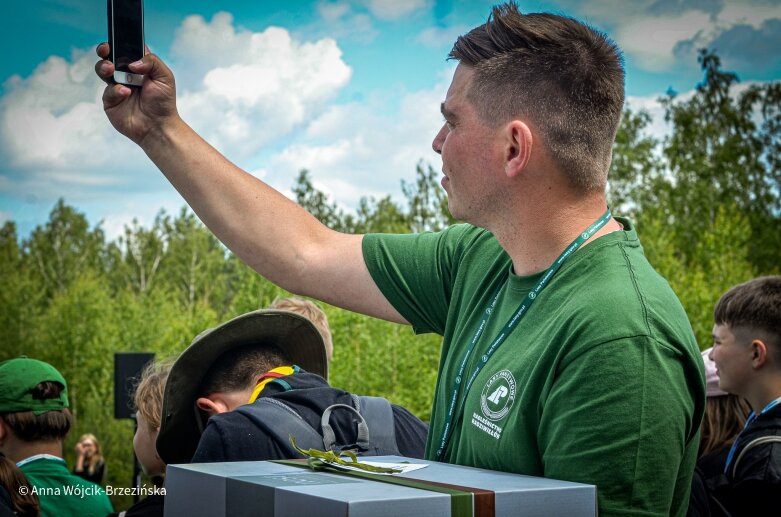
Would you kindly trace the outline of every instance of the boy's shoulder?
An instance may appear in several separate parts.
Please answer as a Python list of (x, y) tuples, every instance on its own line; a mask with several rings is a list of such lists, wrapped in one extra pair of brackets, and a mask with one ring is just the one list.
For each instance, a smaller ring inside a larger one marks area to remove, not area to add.
[(752, 422), (741, 435), (734, 462), (730, 466), (731, 473), (736, 481), (753, 479), (766, 481), (781, 487), (781, 403), (773, 408), (761, 414)]

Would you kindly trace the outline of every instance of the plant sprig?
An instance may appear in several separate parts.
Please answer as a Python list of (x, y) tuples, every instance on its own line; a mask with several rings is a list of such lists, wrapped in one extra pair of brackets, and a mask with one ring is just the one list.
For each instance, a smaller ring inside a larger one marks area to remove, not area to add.
[(294, 449), (304, 456), (308, 458), (308, 464), (311, 468), (315, 469), (331, 467), (335, 464), (344, 466), (357, 468), (368, 472), (390, 474), (403, 472), (401, 469), (386, 467), (381, 467), (359, 462), (354, 452), (347, 450), (337, 453), (333, 451), (323, 451), (312, 448), (305, 450), (298, 447), (294, 436), (290, 435), (289, 438)]

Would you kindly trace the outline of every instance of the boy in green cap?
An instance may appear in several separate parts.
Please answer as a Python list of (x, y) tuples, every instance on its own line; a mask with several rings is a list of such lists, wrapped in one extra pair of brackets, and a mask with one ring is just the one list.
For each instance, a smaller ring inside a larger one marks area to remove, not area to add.
[(29, 480), (32, 492), (39, 498), (42, 517), (51, 516), (104, 516), (113, 511), (109, 498), (100, 486), (84, 480), (70, 472), (63, 458), (63, 442), (72, 425), (72, 417), (68, 409), (67, 384), (61, 373), (48, 363), (33, 359), (22, 357), (0, 362), (0, 451), (13, 460)]

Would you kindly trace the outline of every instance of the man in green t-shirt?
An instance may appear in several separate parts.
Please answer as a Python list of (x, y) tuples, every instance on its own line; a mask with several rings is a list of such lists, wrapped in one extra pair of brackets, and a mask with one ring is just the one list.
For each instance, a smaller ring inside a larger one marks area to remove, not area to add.
[(412, 325), (416, 332), (437, 332), (444, 336), (426, 457), (513, 472), (596, 484), (601, 515), (683, 515), (686, 510), (705, 398), (702, 361), (684, 310), (665, 281), (648, 265), (631, 222), (613, 218), (606, 206), (605, 190), (614, 141), (624, 102), (624, 73), (619, 49), (603, 34), (574, 19), (548, 13), (521, 14), (514, 2), (495, 7), (487, 22), (458, 38), (449, 56), (459, 62), (441, 109), (445, 122), (432, 143), (440, 156), (451, 215), (468, 223), (437, 233), (414, 235), (349, 235), (331, 231), (300, 207), (226, 159), (188, 127), (176, 110), (174, 76), (161, 60), (151, 53), (129, 67), (146, 78), (140, 90), (113, 83), (108, 44), (98, 45), (96, 71), (108, 84), (103, 95), (105, 113), (116, 129), (140, 145), (212, 231), (250, 266), (287, 290), (382, 319)]
[(30, 492), (38, 496), (42, 517), (54, 517), (85, 516), (102, 517), (114, 511), (109, 498), (100, 486), (72, 474), (64, 461), (62, 452), (63, 442), (72, 424), (72, 417), (68, 409), (67, 383), (58, 370), (49, 364), (38, 360), (22, 357), (0, 362), (0, 451), (13, 460), (26, 476), (30, 484)]

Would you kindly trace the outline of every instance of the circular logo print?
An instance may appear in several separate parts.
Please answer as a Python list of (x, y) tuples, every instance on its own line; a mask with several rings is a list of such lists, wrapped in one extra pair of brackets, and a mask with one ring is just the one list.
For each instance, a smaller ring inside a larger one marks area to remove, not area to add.
[(536, 294), (534, 291), (530, 291), (528, 297), (533, 300), (534, 299), (536, 298)]
[(481, 407), (482, 411), (487, 418), (494, 421), (502, 419), (508, 414), (514, 402), (516, 394), (516, 382), (512, 374), (509, 370), (502, 370), (493, 375), (487, 382), (484, 387), (481, 394)]

